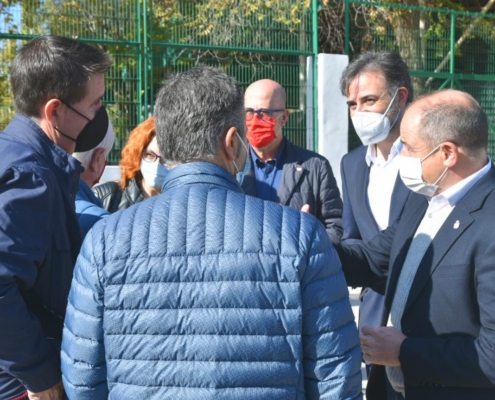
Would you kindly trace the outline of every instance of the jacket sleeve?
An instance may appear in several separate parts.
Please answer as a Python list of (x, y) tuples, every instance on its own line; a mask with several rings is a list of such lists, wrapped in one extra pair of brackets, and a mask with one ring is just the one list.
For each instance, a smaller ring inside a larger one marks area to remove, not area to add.
[(99, 276), (98, 266), (93, 255), (94, 244), (98, 243), (99, 231), (95, 228), (88, 233), (77, 261), (69, 297), (63, 334), (61, 357), (62, 365), (62, 374), (64, 386), (69, 399), (88, 400), (106, 399), (108, 395), (105, 356), (103, 340), (103, 290)]
[[(495, 313), (494, 309), (495, 299), (495, 270), (494, 266), (495, 254), (495, 243), (492, 239), (491, 244), (486, 251), (477, 257), (474, 272), (474, 282), (477, 300), (479, 309), (473, 319), (479, 318), (481, 325), (478, 337), (459, 333), (441, 337), (431, 338), (419, 338), (409, 337), (405, 339), (401, 347), (399, 356), (406, 383), (412, 386), (428, 385), (445, 386), (452, 386), (468, 388), (495, 388)], [(450, 317), (455, 319), (455, 314)]]
[(88, 201), (84, 200), (80, 200), (76, 199), (76, 213), (80, 227), (84, 237), (85, 237), (94, 224), (104, 217), (109, 215), (110, 213), (104, 209), (93, 204)]
[(49, 223), (53, 217), (51, 209), (52, 200), (50, 191), (42, 178), (30, 169), (16, 168), (9, 168), (0, 175), (0, 317), (1, 324), (0, 333), (0, 369), (8, 372), (20, 381), (30, 391), (39, 392), (50, 388), (60, 381), (60, 364), (57, 349), (44, 337), (39, 320), (28, 309), (20, 291), (32, 288), (51, 242), (51, 227)]
[(374, 287), (377, 285), (382, 284), (384, 279), (387, 279), (393, 238), (398, 224), (400, 220), (396, 220), (394, 224), (376, 235), (369, 242), (334, 244), (341, 262), (345, 277), (348, 285), (354, 287)]
[(337, 254), (323, 228), (320, 224), (315, 223), (311, 245), (306, 269), (302, 278), (303, 334), (304, 370), (306, 398), (311, 399), (362, 399), (361, 380), (361, 353), (357, 331), (350, 303), (348, 290)]
[(324, 225), (330, 238), (333, 243), (340, 243), (342, 235), (342, 202), (339, 190), (329, 162), (325, 159), (320, 163), (319, 172), (319, 200), (320, 208), (317, 213), (317, 217)]
[(344, 155), (341, 162), (341, 177), (342, 181), (343, 203), (342, 222), (343, 234), (342, 239), (342, 243), (355, 243), (361, 240), (361, 236), (356, 222), (354, 212), (351, 201), (350, 202), (347, 186), (347, 180), (345, 162), (346, 159)]

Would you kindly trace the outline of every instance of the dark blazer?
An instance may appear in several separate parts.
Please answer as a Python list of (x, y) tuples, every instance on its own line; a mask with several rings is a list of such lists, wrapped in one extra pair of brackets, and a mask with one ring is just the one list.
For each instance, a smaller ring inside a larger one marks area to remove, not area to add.
[[(405, 308), (401, 323), (403, 332), (407, 337), (400, 348), (400, 360), (405, 379), (407, 400), (414, 400), (479, 400), (495, 398), (495, 245), (493, 230), (495, 225), (495, 169), (493, 168), (459, 201), (435, 237), (419, 265)], [(348, 284), (359, 286), (371, 286), (376, 278), (388, 277), (385, 304), (382, 325), (386, 324), (401, 270), (414, 234), (423, 217), (428, 205), (426, 197), (413, 193), (409, 197), (400, 220), (367, 243), (337, 246)], [(373, 366), (367, 390), (367, 399), (372, 400), (381, 400), (385, 398), (384, 367)]]
[[(342, 243), (350, 244), (362, 241), (367, 242), (380, 232), (379, 228), (370, 208), (367, 193), (369, 182), (370, 168), (366, 162), (367, 146), (360, 146), (343, 157), (341, 164), (341, 169), (343, 196), (344, 201), (342, 222), (343, 230)], [(364, 288), (361, 294), (360, 315), (359, 326), (369, 325), (376, 326), (380, 324), (382, 318), (385, 287), (386, 279), (373, 288)], [(398, 174), (393, 191), (389, 214), (389, 226), (400, 217), (407, 199), (412, 192), (404, 185)]]
[[(289, 140), (285, 139), (284, 162), (282, 178), (277, 192), (280, 204), (289, 206), (299, 210), (307, 203), (310, 207), (310, 212), (323, 223), (333, 243), (339, 243), (342, 235), (341, 219), (342, 215), (342, 200), (330, 164), (326, 158), (314, 152), (292, 144)], [(251, 159), (252, 168), (244, 178), (242, 186), (245, 194), (257, 197), (255, 176), (253, 168), (254, 163)]]

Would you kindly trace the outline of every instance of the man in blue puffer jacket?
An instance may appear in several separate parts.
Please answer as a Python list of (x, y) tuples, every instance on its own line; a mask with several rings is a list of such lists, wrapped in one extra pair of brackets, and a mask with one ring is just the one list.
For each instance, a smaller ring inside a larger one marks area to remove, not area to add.
[(64, 386), (70, 399), (270, 399), (361, 399), (360, 351), (357, 332), (339, 259), (322, 224), (313, 216), (290, 208), (244, 195), (238, 182), (248, 168), (243, 97), (239, 84), (221, 71), (208, 67), (195, 67), (190, 71), (168, 78), (157, 96), (155, 118), (160, 151), (172, 169), (163, 186), (162, 194), (102, 220), (88, 234), (77, 262), (66, 315), (62, 349), (62, 365)]

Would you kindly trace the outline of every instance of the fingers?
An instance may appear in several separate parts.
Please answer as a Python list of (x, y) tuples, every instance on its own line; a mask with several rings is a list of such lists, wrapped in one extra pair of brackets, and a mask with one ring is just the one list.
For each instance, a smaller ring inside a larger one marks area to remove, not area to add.
[(302, 212), (309, 213), (310, 211), (310, 206), (307, 204), (305, 204), (301, 209)]

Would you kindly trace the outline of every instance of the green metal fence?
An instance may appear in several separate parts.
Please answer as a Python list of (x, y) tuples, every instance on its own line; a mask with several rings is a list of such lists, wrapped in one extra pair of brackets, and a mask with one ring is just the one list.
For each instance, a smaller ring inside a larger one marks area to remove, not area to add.
[(229, 7), (221, 7), (223, 2), (182, 0), (73, 0), (13, 0), (0, 3), (0, 115), (0, 130), (4, 128), (14, 114), (9, 78), (10, 64), (17, 49), (34, 36), (45, 34), (55, 34), (79, 39), (104, 49), (114, 57), (114, 65), (106, 77), (107, 87), (104, 101), (116, 131), (116, 142), (109, 158), (110, 163), (118, 162), (121, 150), (131, 130), (152, 113), (155, 94), (161, 83), (170, 73), (187, 70), (198, 63), (219, 67), (239, 80), (244, 87), (258, 79), (269, 78), (280, 82), (287, 91), (287, 107), (292, 111), (286, 132), (288, 137), (300, 146), (306, 146), (306, 92), (307, 84), (306, 57), (317, 53), (316, 16), (316, 0), (308, 8), (301, 3), (279, 0), (270, 2), (239, 0), (231, 1)]
[[(463, 12), (454, 10), (428, 8), (398, 4), (376, 3), (358, 0), (346, 0), (346, 52), (351, 60), (361, 52), (369, 50), (390, 50), (399, 52), (409, 67), (414, 86), (415, 96), (443, 88), (456, 88), (470, 93), (481, 105), (489, 117), (490, 125), (489, 154), (495, 156), (495, 15)], [(361, 143), (354, 135), (350, 140), (350, 149)]]

